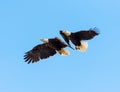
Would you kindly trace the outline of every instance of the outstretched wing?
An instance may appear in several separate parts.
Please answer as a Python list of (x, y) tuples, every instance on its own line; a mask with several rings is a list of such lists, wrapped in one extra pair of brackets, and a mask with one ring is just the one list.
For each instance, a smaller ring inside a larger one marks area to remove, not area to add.
[(45, 44), (41, 44), (36, 46), (31, 50), (25, 53), (24, 58), (26, 63), (27, 61), (28, 65), (30, 63), (38, 62), (40, 59), (44, 59), (54, 55), (56, 54), (56, 51), (52, 48), (50, 47), (48, 43), (43, 43)]
[(97, 28), (93, 28), (93, 29), (86, 30), (82, 30), (75, 33), (77, 36), (77, 38), (78, 36), (80, 40), (89, 40), (93, 38), (99, 34), (97, 31)]
[(68, 47), (72, 48), (73, 49), (70, 44), (69, 41), (69, 37), (65, 35), (62, 31), (59, 32), (60, 34), (68, 45)]

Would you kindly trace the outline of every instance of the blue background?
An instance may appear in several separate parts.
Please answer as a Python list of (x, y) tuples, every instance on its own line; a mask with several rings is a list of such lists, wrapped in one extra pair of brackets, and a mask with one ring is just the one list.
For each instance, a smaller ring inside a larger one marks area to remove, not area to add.
[[(120, 92), (120, 53), (119, 55), (120, 47), (120, 9), (119, 0), (0, 0), (0, 43), (1, 41), (0, 48), (0, 92)], [(71, 52), (70, 56), (64, 57), (57, 54), (54, 56), (47, 59), (41, 60), (40, 62), (32, 64), (28, 64), (24, 62), (23, 57), (24, 53), (32, 48), (38, 44), (43, 43), (38, 39), (42, 37), (45, 38), (51, 38), (57, 36), (63, 40), (59, 33), (60, 29), (68, 30), (74, 32), (78, 31), (82, 29), (88, 29), (94, 27), (98, 27), (100, 31), (100, 35), (91, 40), (88, 41), (89, 46), (87, 52), (81, 53), (78, 51), (74, 51), (69, 48), (65, 48)]]

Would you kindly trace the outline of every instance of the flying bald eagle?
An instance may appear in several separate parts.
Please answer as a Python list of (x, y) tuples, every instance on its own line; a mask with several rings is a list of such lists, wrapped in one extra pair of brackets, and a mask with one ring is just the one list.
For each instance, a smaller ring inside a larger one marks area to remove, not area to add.
[(82, 52), (85, 52), (87, 50), (88, 46), (87, 42), (83, 41), (84, 40), (90, 40), (94, 38), (95, 36), (99, 34), (97, 31), (98, 30), (95, 26), (95, 28), (92, 29), (92, 28), (88, 30), (81, 30), (77, 32), (72, 32), (61, 30), (60, 29), (60, 33), (61, 35), (68, 45), (68, 46), (72, 47), (71, 46), (69, 42), (70, 41), (74, 44), (76, 49)]
[(60, 55), (66, 56), (69, 55), (69, 52), (63, 48), (68, 47), (66, 46), (68, 45), (63, 42), (57, 37), (54, 38), (48, 39), (41, 38), (40, 40), (44, 42), (43, 44), (40, 44), (36, 46), (31, 50), (25, 53), (24, 58), (26, 63), (27, 61), (28, 65), (30, 63), (38, 62), (39, 60), (44, 59), (45, 59), (56, 54), (57, 51)]

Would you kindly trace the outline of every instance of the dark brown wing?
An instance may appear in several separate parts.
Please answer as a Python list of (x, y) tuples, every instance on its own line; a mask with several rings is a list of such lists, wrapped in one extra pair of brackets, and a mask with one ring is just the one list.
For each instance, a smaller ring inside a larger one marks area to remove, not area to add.
[(96, 31), (95, 27), (94, 29), (84, 30), (79, 31), (75, 33), (77, 37), (79, 37), (80, 40), (89, 40), (93, 38), (97, 35), (100, 34)]
[(65, 35), (62, 31), (59, 32), (60, 34), (68, 45), (68, 47), (72, 48), (74, 50), (72, 46), (71, 46), (69, 41), (69, 37)]
[(32, 62), (32, 63), (37, 62), (41, 59), (43, 59), (47, 58), (56, 54), (56, 51), (52, 48), (50, 47), (48, 43), (43, 43), (45, 44), (41, 44), (36, 46), (31, 50), (25, 53), (24, 58), (26, 63), (27, 61), (28, 63), (28, 64)]
[(69, 41), (69, 37), (65, 35), (61, 30), (60, 33), (60, 34), (68, 45), (70, 45)]
[(68, 45), (63, 42), (57, 37), (56, 37), (54, 38), (49, 39), (49, 42), (50, 46), (56, 50), (61, 50), (59, 49), (64, 48)]

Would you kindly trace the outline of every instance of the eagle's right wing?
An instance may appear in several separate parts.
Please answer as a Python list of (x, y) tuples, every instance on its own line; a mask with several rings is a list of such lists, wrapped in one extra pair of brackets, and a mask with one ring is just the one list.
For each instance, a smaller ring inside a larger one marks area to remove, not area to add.
[(25, 53), (24, 58), (26, 63), (27, 61), (28, 64), (32, 62), (32, 63), (37, 62), (41, 59), (43, 59), (47, 58), (56, 54), (56, 51), (47, 44), (49, 43), (43, 43), (45, 44), (41, 44), (36, 46), (31, 50)]
[(77, 37), (79, 37), (80, 40), (90, 40), (94, 38), (95, 36), (99, 35), (99, 31), (98, 28), (93, 28), (92, 30), (92, 28), (88, 30), (81, 30), (75, 33)]

